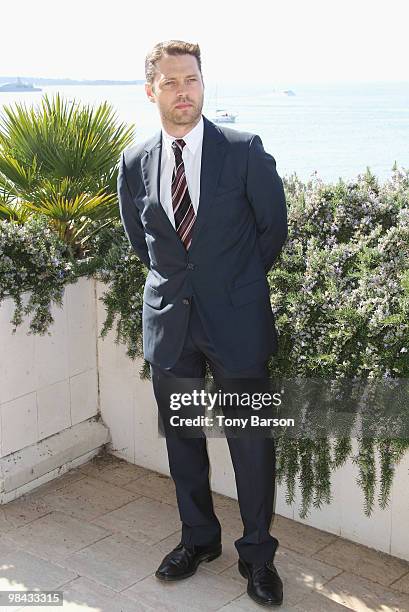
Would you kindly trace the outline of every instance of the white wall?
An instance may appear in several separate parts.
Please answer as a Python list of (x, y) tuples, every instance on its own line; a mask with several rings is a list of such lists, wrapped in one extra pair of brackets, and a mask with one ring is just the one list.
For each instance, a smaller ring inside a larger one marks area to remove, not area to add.
[[(72, 429), (87, 420), (94, 420), (99, 414), (96, 326), (95, 281), (80, 277), (77, 283), (66, 286), (62, 307), (52, 306), (54, 323), (46, 335), (28, 334), (30, 317), (26, 317), (13, 335), (10, 321), (14, 311), (14, 301), (7, 297), (0, 306), (0, 459), (0, 466), (7, 476), (1, 476), (3, 485), (0, 492), (6, 492), (1, 501), (5, 502), (27, 490), (29, 483), (36, 487), (38, 477), (46, 478), (47, 473), (58, 468), (68, 469), (71, 460), (75, 459), (64, 445), (77, 444), (76, 436), (59, 436), (61, 432)], [(57, 435), (61, 441), (54, 450), (56, 462), (47, 464), (46, 472), (37, 464), (36, 478), (24, 477), (19, 471), (18, 478), (15, 470), (21, 470), (25, 460), (34, 461), (32, 447)], [(16, 465), (16, 452), (21, 459), (20, 464), (11, 471), (11, 465)], [(84, 453), (95, 449), (80, 446)], [(25, 305), (29, 297), (28, 291), (23, 297)], [(12, 481), (20, 486), (10, 489)], [(95, 424), (92, 429), (101, 430)]]

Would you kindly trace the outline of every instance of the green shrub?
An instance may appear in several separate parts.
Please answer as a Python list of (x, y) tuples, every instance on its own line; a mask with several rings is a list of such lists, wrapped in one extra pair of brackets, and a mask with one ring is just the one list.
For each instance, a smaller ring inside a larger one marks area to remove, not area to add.
[(117, 166), (121, 151), (132, 142), (133, 127), (118, 123), (112, 107), (106, 102), (94, 107), (77, 102), (65, 100), (57, 93), (53, 98), (44, 95), (39, 106), (27, 108), (24, 104), (17, 103), (12, 106), (4, 106), (0, 124), (0, 218), (22, 224), (30, 217), (41, 214), (48, 218), (50, 227), (68, 246), (73, 257), (78, 258), (88, 255), (90, 236), (119, 217), (116, 192)]
[[(380, 186), (370, 171), (351, 182), (340, 181), (335, 185), (326, 185), (316, 177), (306, 185), (293, 176), (284, 181), (289, 211), (289, 238), (278, 263), (270, 273), (271, 300), (280, 336), (280, 352), (271, 365), (272, 376), (290, 379), (296, 377), (334, 380), (351, 379), (407, 379), (409, 373), (409, 171), (399, 171), (395, 166), (391, 179)], [(330, 501), (330, 474), (352, 454), (350, 437), (297, 439), (282, 435), (278, 442), (278, 459), (277, 469), (280, 481), (285, 478), (287, 485), (287, 502), (294, 500), (297, 475), (301, 486), (302, 498), (301, 516), (305, 516), (312, 502), (317, 508)], [(352, 458), (359, 466), (359, 484), (364, 493), (365, 512), (369, 515), (373, 509), (376, 480), (375, 461), (376, 450), (381, 457), (379, 506), (385, 507), (388, 501), (395, 466), (409, 445), (408, 439), (371, 438), (363, 434), (359, 438), (359, 453)]]
[[(32, 316), (29, 327), (30, 333), (45, 333), (53, 321), (50, 311), (50, 302), (55, 302), (61, 306), (65, 283), (75, 281), (75, 263), (70, 261), (68, 248), (48, 226), (48, 220), (43, 217), (31, 217), (23, 226), (5, 221), (0, 221), (0, 304), (8, 295), (15, 301), (15, 307), (12, 322), (15, 331), (17, 326), (21, 324), (25, 315)], [(27, 304), (23, 305), (23, 293), (29, 291)]]

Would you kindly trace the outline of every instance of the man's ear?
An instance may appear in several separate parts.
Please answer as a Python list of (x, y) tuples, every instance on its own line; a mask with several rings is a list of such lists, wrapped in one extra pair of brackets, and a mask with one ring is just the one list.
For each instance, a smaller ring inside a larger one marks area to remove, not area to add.
[(153, 88), (153, 87), (150, 83), (146, 82), (145, 85), (145, 91), (150, 101), (151, 102), (155, 103), (156, 102), (154, 93)]

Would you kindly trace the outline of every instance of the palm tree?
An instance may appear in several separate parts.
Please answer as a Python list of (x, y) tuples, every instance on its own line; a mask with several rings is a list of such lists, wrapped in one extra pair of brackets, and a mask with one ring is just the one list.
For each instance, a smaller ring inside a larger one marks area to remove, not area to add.
[(72, 255), (79, 258), (87, 254), (87, 243), (92, 235), (119, 217), (116, 189), (117, 165), (121, 151), (132, 142), (134, 127), (119, 123), (111, 105), (105, 102), (96, 107), (65, 100), (57, 93), (53, 98), (44, 95), (39, 106), (27, 108), (25, 104), (16, 103), (14, 107), (5, 106), (0, 121), (0, 218), (17, 223), (23, 223), (30, 215), (43, 214), (49, 218), (50, 225), (70, 248)]

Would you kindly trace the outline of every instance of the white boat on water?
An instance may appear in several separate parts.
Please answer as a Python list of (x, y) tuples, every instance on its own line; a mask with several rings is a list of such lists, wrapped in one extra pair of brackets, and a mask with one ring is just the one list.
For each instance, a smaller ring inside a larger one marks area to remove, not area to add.
[(294, 96), (296, 95), (294, 91), (292, 90), (283, 90), (273, 89), (272, 92), (273, 94), (278, 95)]
[(28, 83), (24, 83), (20, 78), (17, 78), (17, 81), (13, 83), (6, 83), (0, 86), (0, 92), (31, 92), (42, 91), (42, 89), (36, 87), (32, 84)]
[(212, 121), (215, 123), (234, 123), (236, 119), (237, 115), (238, 114), (231, 113), (224, 109), (217, 109), (214, 117), (212, 117)]

